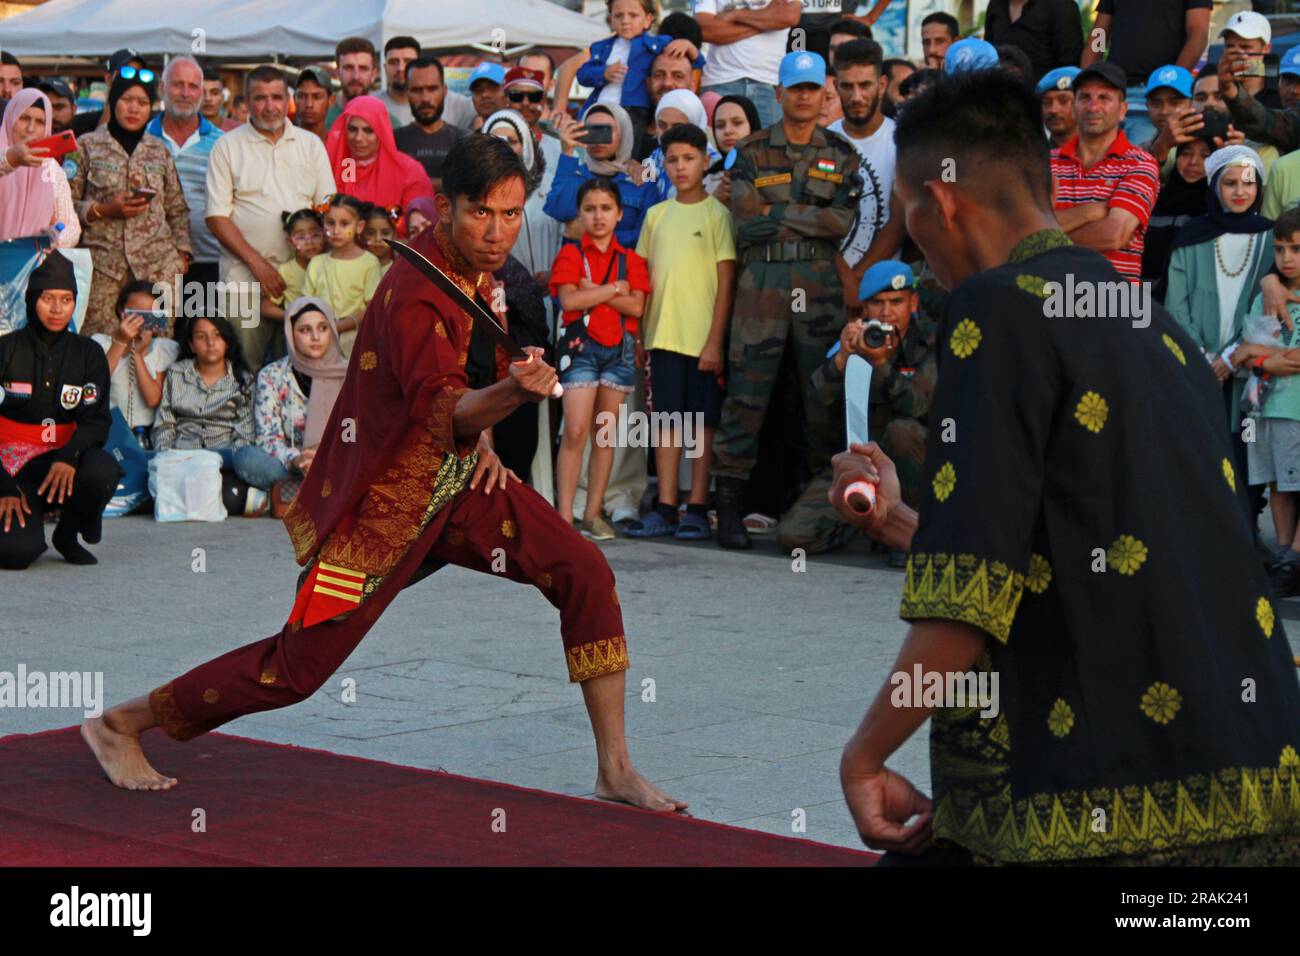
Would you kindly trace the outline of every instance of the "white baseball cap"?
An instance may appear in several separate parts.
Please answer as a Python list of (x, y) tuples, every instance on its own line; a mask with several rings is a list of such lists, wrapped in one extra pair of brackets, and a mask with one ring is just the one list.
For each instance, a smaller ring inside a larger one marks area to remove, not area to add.
[(1267, 18), (1262, 14), (1251, 11), (1243, 11), (1235, 14), (1228, 20), (1220, 35), (1231, 32), (1245, 39), (1260, 39), (1266, 43), (1271, 43), (1271, 26)]

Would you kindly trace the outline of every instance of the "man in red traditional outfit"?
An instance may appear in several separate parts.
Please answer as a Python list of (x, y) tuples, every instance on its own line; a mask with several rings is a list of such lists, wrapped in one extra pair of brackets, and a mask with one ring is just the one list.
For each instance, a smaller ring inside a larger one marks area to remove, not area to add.
[[(449, 563), (489, 572), (497, 549), (505, 552), (505, 577), (536, 586), (558, 609), (570, 680), (581, 683), (599, 758), (595, 795), (655, 810), (680, 810), (687, 806), (646, 781), (632, 766), (624, 735), (623, 712), (627, 647), (614, 577), (599, 549), (584, 539), (546, 501), (502, 466), (491, 446), (491, 427), (524, 402), (548, 398), (558, 376), (535, 349), (528, 363), (509, 363), (502, 349), (438, 288), (400, 258), (387, 273), (363, 318), (345, 381), (313, 463), (285, 519), (299, 563), (306, 566), (289, 620), (278, 634), (223, 655), (83, 725), (83, 736), (113, 784), (128, 789), (168, 789), (177, 782), (151, 768), (139, 745), (140, 734), (157, 725), (176, 740), (187, 740), (246, 714), (287, 706), (307, 698), (335, 672), (401, 589)], [(504, 320), (504, 302), (494, 294), (490, 273), (503, 267), (523, 220), (524, 172), (515, 154), (499, 139), (476, 134), (455, 145), (445, 161), (438, 224), (414, 241), (414, 247)]]

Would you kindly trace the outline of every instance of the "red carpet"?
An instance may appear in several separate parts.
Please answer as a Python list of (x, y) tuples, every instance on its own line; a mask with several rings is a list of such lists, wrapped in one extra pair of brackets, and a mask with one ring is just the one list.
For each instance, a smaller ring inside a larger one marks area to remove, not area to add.
[[(146, 747), (153, 762), (181, 782), (170, 792), (126, 792), (110, 785), (73, 727), (46, 733), (0, 738), (4, 785), (0, 790), (0, 865), (139, 866), (290, 865), (305, 866), (515, 866), (560, 865), (613, 866), (870, 866), (876, 855), (802, 840), (464, 777), (215, 733), (183, 745), (151, 732)], [(191, 830), (196, 807), (206, 813), (206, 833)], [(505, 810), (505, 832), (493, 832), (494, 809)]]

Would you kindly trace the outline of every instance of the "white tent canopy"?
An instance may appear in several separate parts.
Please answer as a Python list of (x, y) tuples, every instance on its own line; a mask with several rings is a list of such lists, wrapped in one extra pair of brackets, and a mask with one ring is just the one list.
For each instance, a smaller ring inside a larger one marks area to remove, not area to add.
[(156, 0), (51, 0), (31, 11), (0, 21), (0, 48), (19, 56), (104, 56), (126, 46), (148, 55), (189, 53), (226, 59), (268, 59), (277, 54), (283, 57), (331, 58), (337, 41), (348, 36), (368, 37), (379, 49), (389, 37), (409, 34), (431, 49), (495, 44), (511, 49), (525, 45), (585, 47), (608, 33), (604, 24), (544, 0), (323, 0), (311, 4), (296, 0), (186, 0), (166, 4)]

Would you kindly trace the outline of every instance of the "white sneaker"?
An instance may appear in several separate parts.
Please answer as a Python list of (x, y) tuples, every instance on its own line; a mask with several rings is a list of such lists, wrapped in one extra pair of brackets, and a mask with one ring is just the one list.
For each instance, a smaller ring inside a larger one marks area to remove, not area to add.
[(631, 505), (623, 504), (613, 508), (611, 514), (611, 521), (615, 524), (627, 521), (636, 520), (641, 516), (637, 508)]
[(260, 489), (250, 486), (247, 495), (245, 509), (243, 516), (248, 517), (258, 517), (265, 514), (269, 510), (270, 500), (266, 492)]

